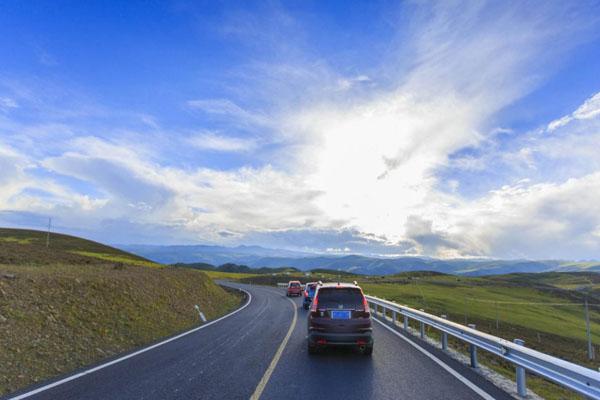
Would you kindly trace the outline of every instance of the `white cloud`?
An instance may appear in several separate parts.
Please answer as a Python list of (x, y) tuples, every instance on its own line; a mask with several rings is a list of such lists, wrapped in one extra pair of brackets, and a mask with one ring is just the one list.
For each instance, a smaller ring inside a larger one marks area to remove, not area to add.
[(57, 183), (54, 179), (37, 177), (32, 171), (39, 167), (36, 161), (31, 159), (24, 154), (0, 142), (0, 169), (2, 173), (0, 177), (0, 185), (2, 189), (0, 193), (0, 210), (36, 212), (46, 212), (58, 208), (72, 209), (76, 211), (92, 212), (106, 204), (106, 199), (94, 199), (87, 195), (77, 193), (67, 186)]
[(591, 257), (600, 249), (600, 241), (593, 234), (600, 224), (600, 204), (597, 200), (600, 195), (600, 171), (580, 178), (573, 178), (561, 183), (521, 184), (504, 187), (479, 200), (469, 204), (469, 208), (453, 216), (455, 225), (459, 228), (454, 235), (473, 238), (473, 248), (466, 250), (476, 254), (493, 254), (504, 257), (519, 257), (549, 259), (556, 258)]
[(3, 171), (0, 175), (0, 185), (2, 189), (0, 192), (0, 206), (7, 204), (10, 200), (27, 186), (24, 170), (29, 164), (26, 158), (24, 157), (15, 150), (0, 142), (0, 171)]
[(548, 124), (547, 130), (549, 131), (553, 131), (559, 128), (568, 124), (572, 119), (573, 118), (569, 115), (570, 116), (565, 116), (559, 119), (552, 121)]
[(359, 75), (354, 77), (348, 78), (339, 78), (337, 82), (338, 88), (339, 90), (343, 91), (348, 90), (355, 86), (357, 84), (368, 82), (371, 82), (371, 79), (366, 75)]
[(0, 97), (0, 110), (2, 110), (6, 111), (10, 109), (14, 109), (19, 107), (18, 103), (13, 99), (8, 97)]
[(564, 116), (560, 118), (549, 123), (547, 127), (547, 131), (551, 132), (561, 127), (565, 126), (574, 120), (586, 120), (594, 118), (600, 115), (600, 92), (589, 98), (579, 107), (572, 114)]
[(345, 248), (327, 248), (324, 250), (328, 253), (340, 254), (341, 253), (350, 253), (351, 251), (352, 250), (348, 247), (343, 247)]
[(257, 125), (262, 126), (269, 125), (270, 121), (266, 116), (258, 112), (252, 112), (245, 109), (228, 99), (199, 99), (195, 100), (190, 100), (186, 103), (190, 108), (202, 111), (209, 114), (226, 117), (240, 124), (247, 125)]
[(192, 234), (201, 234), (205, 238), (220, 240), (219, 232), (226, 230), (234, 233), (313, 226), (326, 226), (328, 220), (313, 204), (319, 192), (307, 190), (302, 178), (277, 171), (269, 166), (258, 168), (242, 168), (231, 172), (202, 168), (189, 170), (156, 164), (143, 152), (139, 153), (122, 143), (112, 143), (92, 137), (78, 139), (70, 150), (60, 156), (46, 158), (41, 164), (49, 171), (93, 184), (102, 194), (104, 208), (96, 210), (96, 218), (124, 219), (147, 223), (159, 223), (177, 227)]
[(225, 136), (212, 132), (204, 132), (191, 136), (188, 140), (190, 144), (199, 149), (227, 152), (246, 152), (254, 150), (258, 147), (258, 143), (255, 139), (251, 139), (236, 137)]

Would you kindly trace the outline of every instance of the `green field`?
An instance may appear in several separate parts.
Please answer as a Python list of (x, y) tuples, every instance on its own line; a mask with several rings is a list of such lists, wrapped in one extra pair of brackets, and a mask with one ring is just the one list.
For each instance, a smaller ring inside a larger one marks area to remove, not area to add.
[[(497, 330), (508, 333), (502, 326), (519, 327), (545, 335), (558, 335), (570, 339), (581, 340), (585, 339), (583, 298), (567, 293), (565, 289), (552, 288), (544, 289), (509, 285), (505, 282), (501, 283), (488, 278), (458, 278), (445, 276), (440, 278), (421, 278), (402, 283), (396, 282), (392, 283), (364, 281), (362, 285), (365, 292), (416, 308), (422, 308), (435, 315), (446, 314), (452, 321), (473, 323), (479, 322), (480, 329), (493, 332)], [(600, 343), (600, 315), (593, 306), (591, 312), (593, 339)], [(538, 341), (536, 333), (535, 341), (531, 341), (531, 345), (536, 346)], [(496, 315), (499, 323), (496, 329)]]
[(28, 385), (78, 368), (184, 330), (199, 324), (198, 315), (193, 305), (198, 305), (208, 319), (213, 319), (239, 306), (241, 297), (216, 285), (203, 272), (185, 268), (166, 267), (137, 256), (93, 242), (69, 236), (53, 234), (47, 248), (45, 232), (0, 229), (0, 350), (0, 396)]
[(123, 255), (102, 253), (87, 251), (70, 251), (71, 253), (108, 262), (128, 264), (128, 265), (132, 265), (158, 268), (163, 267), (162, 265), (148, 260), (145, 260)]
[(212, 271), (201, 271), (213, 279), (223, 279), (238, 280), (246, 278), (251, 278), (256, 277), (261, 275), (257, 274), (235, 273), (230, 272)]

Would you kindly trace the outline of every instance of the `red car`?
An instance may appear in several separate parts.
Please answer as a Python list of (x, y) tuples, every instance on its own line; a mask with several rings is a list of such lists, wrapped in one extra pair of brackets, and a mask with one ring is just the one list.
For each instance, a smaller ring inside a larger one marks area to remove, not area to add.
[(293, 296), (300, 296), (302, 293), (302, 285), (300, 281), (289, 281), (287, 289), (286, 296), (290, 297)]

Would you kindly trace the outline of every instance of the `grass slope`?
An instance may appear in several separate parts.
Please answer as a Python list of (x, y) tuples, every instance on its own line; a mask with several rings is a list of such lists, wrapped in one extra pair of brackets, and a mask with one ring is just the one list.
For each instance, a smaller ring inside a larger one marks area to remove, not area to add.
[(0, 228), (0, 264), (34, 264), (43, 265), (59, 263), (66, 264), (102, 264), (107, 262), (119, 262), (131, 265), (150, 266), (161, 266), (142, 257), (92, 241), (68, 235), (54, 233), (50, 234), (49, 246), (46, 246), (48, 233), (39, 231), (18, 229)]
[(221, 288), (202, 272), (184, 268), (164, 267), (139, 257), (93, 242), (64, 235), (52, 235), (50, 248), (45, 248), (44, 232), (0, 229), (0, 345), (0, 396), (22, 387), (72, 370), (190, 328), (199, 324), (194, 305), (198, 304), (207, 317), (212, 319), (237, 307), (241, 301), (240, 297)]

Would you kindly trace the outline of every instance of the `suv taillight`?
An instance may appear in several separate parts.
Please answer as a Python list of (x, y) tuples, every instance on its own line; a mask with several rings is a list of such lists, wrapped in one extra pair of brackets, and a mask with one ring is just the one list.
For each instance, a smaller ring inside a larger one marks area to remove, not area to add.
[(362, 289), (361, 292), (363, 299), (363, 309), (366, 314), (367, 312), (367, 316), (370, 312), (370, 308), (368, 302), (366, 298), (362, 292)]
[(318, 302), (318, 298), (319, 297), (315, 296), (312, 302), (310, 310), (311, 313), (316, 313), (317, 311)]

